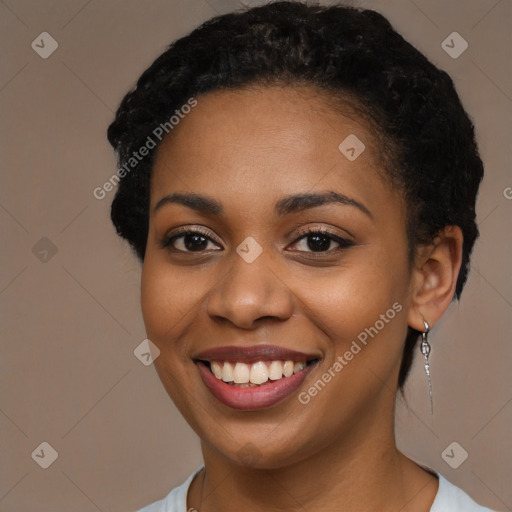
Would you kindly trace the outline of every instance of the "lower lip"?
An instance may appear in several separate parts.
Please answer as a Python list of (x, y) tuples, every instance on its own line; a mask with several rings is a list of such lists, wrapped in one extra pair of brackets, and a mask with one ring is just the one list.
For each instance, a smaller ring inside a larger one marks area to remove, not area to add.
[(284, 377), (275, 381), (269, 381), (265, 384), (253, 387), (241, 387), (226, 384), (225, 382), (213, 375), (208, 366), (198, 361), (197, 365), (201, 376), (204, 383), (212, 394), (223, 404), (234, 409), (245, 410), (256, 410), (270, 407), (278, 403), (292, 395), (316, 365), (315, 363), (309, 365), (303, 370), (289, 377)]

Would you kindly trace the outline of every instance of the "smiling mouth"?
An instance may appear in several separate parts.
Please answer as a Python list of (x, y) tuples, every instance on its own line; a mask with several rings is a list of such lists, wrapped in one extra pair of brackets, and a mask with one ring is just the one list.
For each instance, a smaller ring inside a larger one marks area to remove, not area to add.
[(196, 364), (201, 378), (206, 387), (219, 402), (232, 409), (247, 411), (255, 411), (275, 406), (293, 395), (312, 371), (319, 365), (322, 358), (321, 353), (306, 353), (271, 344), (261, 344), (249, 346), (233, 345), (212, 348), (193, 355), (192, 359)]
[(238, 361), (197, 361), (204, 364), (216, 378), (233, 387), (245, 388), (258, 387), (264, 386), (270, 383), (286, 379), (305, 370), (309, 366), (311, 366), (320, 360), (315, 358), (307, 361), (277, 360), (273, 360), (265, 361), (261, 360), (250, 364)]

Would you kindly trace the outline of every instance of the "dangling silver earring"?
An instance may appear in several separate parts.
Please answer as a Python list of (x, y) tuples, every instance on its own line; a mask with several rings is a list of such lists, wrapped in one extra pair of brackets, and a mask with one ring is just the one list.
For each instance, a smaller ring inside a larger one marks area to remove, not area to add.
[(426, 330), (422, 334), (421, 351), (425, 359), (425, 363), (424, 365), (427, 378), (428, 382), (428, 387), (430, 402), (431, 413), (433, 416), (433, 409), (432, 386), (431, 381), (429, 359), (429, 355), (431, 351), (431, 347), (428, 341), (428, 332), (431, 330), (428, 324), (424, 319), (423, 322)]

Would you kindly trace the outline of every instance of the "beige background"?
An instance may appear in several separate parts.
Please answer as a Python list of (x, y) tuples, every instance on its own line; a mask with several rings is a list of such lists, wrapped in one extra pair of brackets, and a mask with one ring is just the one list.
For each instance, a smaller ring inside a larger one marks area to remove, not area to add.
[[(1, 158), (0, 223), (2, 239), (0, 258), (1, 355), (0, 366), (0, 508), (1, 512), (124, 511), (135, 509), (166, 494), (201, 463), (198, 440), (172, 406), (152, 367), (142, 365), (132, 352), (146, 336), (138, 306), (140, 267), (123, 242), (115, 237), (108, 215), (112, 192), (103, 200), (94, 199), (92, 192), (115, 172), (115, 161), (104, 133), (122, 96), (165, 46), (209, 17), (237, 5), (237, 1), (173, 0), (126, 1), (114, 0), (7, 0), (0, 2), (1, 71), (0, 80)], [(476, 208), (482, 233), (473, 258), (471, 275), (460, 304), (454, 304), (432, 334), (432, 363), (435, 415), (430, 417), (422, 361), (418, 357), (407, 389), (408, 409), (400, 402), (397, 423), (398, 444), (407, 454), (436, 469), (485, 505), (501, 510), (512, 510), (512, 438), (512, 352), (510, 339), (512, 311), (511, 235), (512, 231), (512, 177), (510, 161), (512, 86), (510, 67), (512, 6), (510, 0), (369, 0), (358, 3), (385, 13), (400, 31), (454, 78), (463, 100), (476, 123), (487, 175)], [(455, 60), (442, 49), (441, 42), (455, 30), (470, 44), (468, 50)], [(60, 46), (45, 60), (31, 48), (31, 42), (46, 30)], [(452, 469), (440, 455), (455, 440), (470, 454), (458, 469)], [(49, 469), (42, 469), (30, 455), (45, 440), (59, 453)]]

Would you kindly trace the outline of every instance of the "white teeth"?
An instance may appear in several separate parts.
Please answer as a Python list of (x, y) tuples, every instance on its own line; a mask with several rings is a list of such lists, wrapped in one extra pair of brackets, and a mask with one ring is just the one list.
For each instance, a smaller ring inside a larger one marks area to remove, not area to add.
[(274, 381), (278, 380), (284, 377), (288, 377), (305, 369), (307, 365), (306, 362), (281, 361), (277, 360), (273, 361), (259, 361), (250, 365), (240, 362), (235, 363), (212, 361), (210, 365), (212, 373), (219, 379), (227, 383), (234, 383), (244, 387), (263, 384), (269, 380)]
[(268, 380), (269, 375), (269, 371), (267, 366), (264, 362), (260, 361), (255, 363), (251, 366), (250, 373), (250, 382), (254, 384), (262, 384)]
[(272, 361), (269, 367), (269, 370), (268, 374), (270, 380), (277, 380), (282, 378), (283, 374), (283, 363), (280, 361)]
[(211, 369), (213, 373), (218, 379), (222, 379), (223, 375), (223, 370), (221, 364), (217, 362), (212, 362), (211, 365)]
[(293, 361), (285, 361), (284, 365), (283, 366), (283, 374), (285, 377), (289, 377), (293, 374), (294, 370), (294, 365)]
[(244, 384), (249, 382), (250, 378), (250, 370), (248, 365), (244, 363), (237, 362), (234, 368), (233, 373), (233, 379), (235, 383), (239, 383)]
[(297, 373), (303, 370), (306, 366), (306, 364), (302, 362), (297, 362), (296, 364), (295, 362), (293, 369), (294, 373)]
[(230, 362), (226, 362), (223, 366), (222, 373), (222, 380), (225, 382), (231, 382), (234, 380), (233, 373), (233, 367)]

